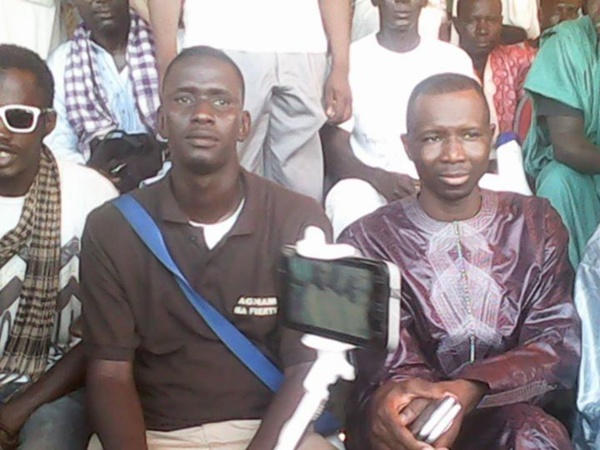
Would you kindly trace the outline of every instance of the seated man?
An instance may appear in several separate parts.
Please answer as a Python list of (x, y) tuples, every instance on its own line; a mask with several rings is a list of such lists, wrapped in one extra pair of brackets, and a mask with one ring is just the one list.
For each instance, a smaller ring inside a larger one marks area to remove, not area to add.
[(584, 0), (541, 0), (539, 8), (540, 26), (541, 30), (544, 31), (560, 23), (565, 21), (579, 19)]
[(492, 122), (497, 125), (497, 132), (502, 133), (515, 131), (515, 120), (517, 108), (524, 95), (524, 82), (535, 55), (535, 49), (526, 44), (500, 45), (502, 26), (502, 0), (458, 0), (457, 16), (455, 20), (455, 25), (460, 37), (460, 47), (464, 49), (472, 59), (474, 68), (482, 83), (491, 112)]
[[(538, 0), (501, 0), (503, 13), (502, 22), (501, 43), (508, 45), (523, 42), (529, 39), (536, 39), (540, 35), (539, 12)], [(454, 18), (457, 16), (458, 4), (460, 0), (452, 0), (452, 14)], [(454, 28), (451, 38), (451, 42), (458, 43), (459, 39)]]
[(419, 15), (427, 0), (411, 0), (407, 2), (393, 2), (382, 0), (374, 0), (374, 4), (379, 8), (380, 31), (352, 44), (350, 80), (353, 97), (353, 118), (339, 127), (329, 129), (324, 135), (324, 150), (327, 172), (333, 181), (341, 180), (330, 192), (326, 200), (326, 207), (336, 234), (349, 224), (385, 203), (413, 193), (415, 189), (417, 175), (405, 152), (400, 136), (404, 131), (406, 107), (411, 90), (422, 80), (433, 74), (452, 72), (473, 75), (472, 63), (464, 52), (450, 44), (436, 40), (421, 39), (418, 30)]
[(582, 358), (579, 373), (577, 396), (578, 422), (573, 434), (573, 440), (578, 450), (595, 450), (600, 448), (600, 359), (598, 355), (600, 348), (600, 328), (597, 324), (600, 317), (600, 304), (599, 300), (600, 284), (600, 227), (589, 241), (583, 258), (578, 267), (575, 288), (575, 303), (579, 314), (582, 318)]
[(524, 147), (526, 170), (535, 179), (537, 194), (548, 199), (561, 216), (569, 233), (569, 253), (572, 264), (576, 268), (582, 258), (587, 242), (600, 222), (600, 132), (600, 111), (597, 106), (600, 98), (600, 65), (597, 55), (598, 37), (600, 21), (600, 0), (587, 0), (590, 15), (558, 25), (543, 36), (538, 57), (532, 67), (525, 86), (532, 95), (536, 114)]
[(87, 215), (90, 211), (117, 194), (111, 183), (92, 170), (69, 163), (57, 162), (41, 141), (54, 127), (56, 117), (51, 108), (54, 90), (52, 76), (44, 62), (32, 51), (11, 45), (0, 45), (0, 405), (0, 449), (22, 448), (29, 450), (79, 450), (85, 447), (91, 430), (86, 422), (81, 387), (84, 376), (84, 352), (70, 328), (80, 315), (81, 305), (78, 296), (78, 258), (81, 236)]
[(45, 141), (58, 159), (87, 164), (91, 155), (90, 143), (96, 138), (104, 138), (112, 131), (121, 130), (127, 133), (144, 133), (155, 134), (157, 109), (159, 105), (158, 76), (155, 59), (153, 37), (147, 24), (135, 13), (129, 10), (129, 0), (116, 0), (108, 2), (93, 2), (89, 0), (74, 0), (83, 21), (76, 30), (72, 39), (52, 53), (48, 63), (56, 81), (56, 93), (54, 105), (58, 117), (56, 129)]
[(397, 263), (403, 276), (399, 350), (387, 356), (369, 350), (358, 355), (358, 394), (349, 428), (352, 449), (432, 449), (416, 440), (408, 427), (428, 403), (449, 393), (456, 397), (463, 409), (451, 428), (434, 444), (435, 448), (470, 449), (572, 449), (565, 427), (542, 410), (556, 392), (574, 387), (579, 359), (581, 327), (572, 302), (573, 272), (567, 257), (567, 235), (560, 218), (545, 199), (483, 190), (476, 185), (486, 169), (493, 132), (484, 95), (478, 82), (460, 75), (444, 74), (429, 78), (417, 87), (409, 100), (407, 134), (402, 138), (422, 180), (420, 194), (384, 207), (347, 228), (339, 240), (355, 246), (367, 256)]
[[(242, 74), (230, 58), (221, 51), (206, 47), (192, 47), (177, 55), (167, 70), (162, 89), (161, 134), (169, 139), (173, 166), (168, 176), (150, 187), (132, 193), (157, 222), (173, 257), (194, 288), (255, 343), (272, 360), (285, 369), (285, 382), (274, 396), (214, 334), (190, 304), (169, 272), (155, 259), (113, 204), (93, 212), (84, 236), (82, 259), (82, 279), (84, 298), (84, 335), (88, 358), (87, 384), (93, 421), (105, 449), (141, 449), (208, 448), (239, 449), (266, 450), (274, 447), (280, 427), (295, 406), (304, 374), (314, 355), (300, 344), (297, 334), (280, 326), (275, 305), (279, 302), (277, 265), (282, 247), (299, 239), (307, 225), (315, 225), (330, 233), (330, 226), (319, 204), (240, 168), (235, 144), (248, 136), (250, 115), (242, 109), (244, 89)], [(305, 444), (308, 449), (330, 448), (327, 442), (312, 434)]]
[[(448, 41), (449, 25), (447, 0), (427, 0), (426, 5), (423, 9), (419, 21), (419, 35), (425, 38), (440, 39)], [(377, 6), (370, 0), (354, 0), (351, 41), (355, 41), (361, 39), (370, 34), (376, 33), (379, 29), (379, 15)]]

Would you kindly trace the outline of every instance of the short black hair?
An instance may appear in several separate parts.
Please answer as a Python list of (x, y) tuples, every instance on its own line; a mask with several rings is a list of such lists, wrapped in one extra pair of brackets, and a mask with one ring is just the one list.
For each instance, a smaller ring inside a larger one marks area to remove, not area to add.
[(224, 51), (208, 46), (193, 46), (185, 49), (173, 59), (167, 68), (163, 80), (163, 86), (165, 85), (165, 81), (168, 77), (173, 67), (181, 61), (191, 57), (211, 57), (230, 65), (234, 70), (241, 84), (242, 100), (244, 100), (245, 94), (245, 82), (241, 71), (237, 65)]
[(53, 104), (54, 94), (54, 79), (47, 65), (38, 54), (26, 48), (10, 44), (0, 44), (0, 77), (5, 70), (16, 69), (29, 72), (34, 75), (37, 85), (43, 93), (44, 97), (43, 99), (44, 107), (51, 108)]
[(484, 111), (489, 122), (490, 118), (490, 110), (483, 90), (480, 84), (474, 79), (464, 75), (453, 73), (442, 73), (427, 78), (419, 83), (412, 92), (407, 105), (407, 132), (409, 132), (412, 126), (416, 104), (420, 97), (426, 95), (440, 95), (466, 91), (475, 91), (481, 99), (484, 106)]
[[(464, 10), (466, 7), (466, 5), (471, 5), (476, 2), (482, 0), (457, 0), (457, 5), (456, 10), (457, 12), (456, 17), (462, 17), (464, 14)], [(503, 6), (501, 0), (495, 0), (500, 3), (501, 9), (503, 9)]]

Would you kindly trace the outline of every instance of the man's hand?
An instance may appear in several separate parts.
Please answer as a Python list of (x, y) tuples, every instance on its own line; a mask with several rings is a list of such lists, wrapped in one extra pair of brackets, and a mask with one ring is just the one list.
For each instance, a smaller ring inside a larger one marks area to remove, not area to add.
[(388, 202), (391, 202), (417, 193), (420, 185), (419, 181), (414, 179), (407, 175), (383, 170), (378, 170), (375, 178), (369, 181), (381, 195), (385, 197)]
[(337, 124), (342, 123), (348, 120), (352, 113), (352, 97), (350, 85), (348, 79), (348, 72), (344, 70), (333, 67), (329, 74), (324, 87), (325, 112), (327, 116), (329, 124)]
[(454, 442), (458, 436), (464, 419), (468, 414), (476, 408), (487, 391), (488, 387), (482, 383), (465, 380), (457, 380), (453, 381), (443, 382), (436, 384), (440, 387), (453, 395), (458, 401), (462, 407), (460, 412), (453, 422), (451, 428), (438, 439), (435, 444), (436, 448), (443, 447), (450, 447)]
[(438, 384), (418, 379), (412, 379), (400, 382), (389, 382), (381, 386), (375, 393), (372, 399), (369, 413), (370, 421), (370, 440), (374, 450), (418, 450), (433, 449), (434, 447), (416, 440), (408, 427), (425, 408), (429, 403), (442, 397), (449, 393), (443, 387)]

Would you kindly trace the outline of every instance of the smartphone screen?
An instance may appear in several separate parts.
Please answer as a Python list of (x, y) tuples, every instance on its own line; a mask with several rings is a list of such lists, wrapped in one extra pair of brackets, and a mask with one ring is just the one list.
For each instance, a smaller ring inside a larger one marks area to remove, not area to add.
[(377, 284), (377, 265), (370, 261), (361, 263), (358, 258), (327, 261), (304, 258), (294, 253), (287, 256), (287, 270), (285, 282), (286, 297), (284, 315), (287, 324), (294, 328), (359, 345), (369, 342), (372, 337), (372, 325), (370, 319), (375, 294), (379, 291)]

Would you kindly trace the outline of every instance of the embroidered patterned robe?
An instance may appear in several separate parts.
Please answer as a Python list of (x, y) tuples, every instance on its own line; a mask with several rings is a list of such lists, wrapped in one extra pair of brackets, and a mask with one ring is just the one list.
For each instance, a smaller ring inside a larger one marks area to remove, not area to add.
[[(580, 351), (579, 322), (572, 300), (573, 274), (567, 255), (567, 234), (558, 215), (546, 200), (514, 194), (482, 191), (482, 205), (478, 214), (471, 219), (453, 223), (439, 222), (426, 215), (416, 198), (408, 198), (382, 208), (352, 225), (342, 235), (339, 240), (353, 245), (369, 256), (397, 263), (402, 273), (402, 308), (400, 328), (401, 343), (397, 351), (389, 356), (370, 348), (359, 353), (356, 407), (351, 413), (350, 434), (353, 440), (364, 438), (364, 410), (374, 390), (386, 381), (416, 377), (432, 381), (465, 379), (487, 383), (490, 389), (478, 409), (502, 415), (497, 408), (520, 404), (538, 404), (554, 391), (572, 388), (576, 378)], [(519, 417), (518, 410), (508, 419), (484, 420), (485, 427), (471, 430), (469, 441), (475, 445), (455, 448), (507, 449), (512, 448), (511, 438), (498, 438), (506, 430), (498, 429)], [(545, 435), (532, 448), (571, 448), (565, 433), (553, 438), (552, 426), (537, 435)], [(470, 362), (470, 336), (475, 340), (475, 362)], [(539, 427), (546, 419), (542, 410), (532, 412), (541, 416), (535, 420)], [(520, 425), (511, 422), (509, 427), (525, 430), (522, 420)], [(368, 443), (363, 442), (350, 448), (368, 449)], [(469, 293), (470, 309), (464, 292), (465, 282)]]

